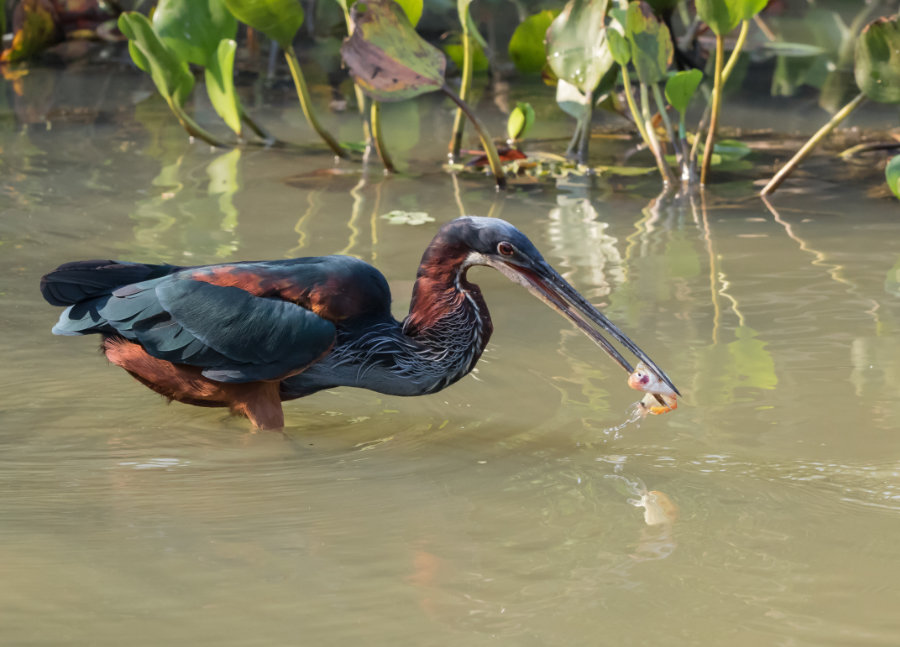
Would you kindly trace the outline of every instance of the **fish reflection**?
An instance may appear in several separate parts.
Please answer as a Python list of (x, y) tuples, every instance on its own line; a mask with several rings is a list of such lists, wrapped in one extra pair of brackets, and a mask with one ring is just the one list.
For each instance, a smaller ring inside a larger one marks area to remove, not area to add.
[(664, 559), (670, 556), (677, 546), (673, 530), (679, 514), (678, 507), (667, 494), (658, 490), (648, 490), (643, 481), (637, 477), (630, 478), (620, 474), (606, 476), (616, 480), (617, 489), (631, 495), (627, 500), (628, 504), (643, 509), (644, 526), (638, 536), (637, 545), (630, 556), (633, 561), (648, 561)]

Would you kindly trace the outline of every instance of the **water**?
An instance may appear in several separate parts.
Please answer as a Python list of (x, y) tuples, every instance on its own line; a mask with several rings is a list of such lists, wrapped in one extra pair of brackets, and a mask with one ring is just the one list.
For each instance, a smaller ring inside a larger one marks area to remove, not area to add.
[[(0, 164), (0, 386), (0, 643), (7, 645), (349, 645), (892, 645), (900, 642), (900, 563), (895, 556), (900, 519), (897, 382), (900, 375), (900, 230), (895, 201), (867, 196), (875, 181), (818, 180), (815, 193), (780, 192), (770, 212), (746, 184), (719, 184), (705, 202), (651, 205), (653, 180), (599, 181), (590, 193), (576, 183), (555, 189), (495, 194), (488, 181), (452, 178), (433, 169), (418, 178), (317, 174), (331, 163), (327, 156), (249, 149), (236, 153), (188, 145), (160, 102), (134, 104), (146, 87), (128, 76), (81, 111), (16, 103), (19, 122), (3, 121)], [(396, 315), (405, 313), (418, 259), (437, 224), (393, 225), (379, 216), (394, 210), (425, 211), (440, 224), (464, 212), (505, 217), (527, 233), (550, 262), (666, 368), (684, 395), (676, 412), (623, 426), (638, 395), (625, 386), (625, 375), (579, 332), (519, 288), (487, 268), (471, 272), (486, 294), (497, 331), (475, 374), (434, 396), (404, 399), (339, 389), (286, 404), (287, 433), (250, 433), (247, 424), (218, 410), (167, 404), (98, 355), (95, 340), (51, 337), (49, 330), (58, 313), (37, 294), (39, 276), (63, 261), (89, 257), (196, 263), (334, 253), (352, 253), (379, 266), (392, 284)], [(415, 118), (423, 139), (398, 156), (405, 165), (430, 169), (423, 142), (445, 115), (422, 110)], [(652, 490), (671, 500), (670, 516), (647, 523), (641, 501)], [(261, 117), (286, 135), (306, 132), (291, 111), (272, 110)], [(55, 83), (56, 98), (77, 76), (45, 74), (28, 82)], [(23, 130), (29, 114), (50, 115), (51, 130), (40, 118)]]

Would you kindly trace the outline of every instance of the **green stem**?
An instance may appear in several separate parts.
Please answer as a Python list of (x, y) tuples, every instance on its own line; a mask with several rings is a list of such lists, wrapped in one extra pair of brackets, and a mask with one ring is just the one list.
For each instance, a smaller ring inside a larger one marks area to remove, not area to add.
[[(459, 96), (463, 101), (467, 100), (470, 93), (470, 89), (473, 71), (472, 48), (472, 39), (469, 35), (467, 26), (463, 20), (463, 62), (460, 92)], [(456, 111), (451, 138), (449, 146), (449, 155), (452, 162), (459, 157), (463, 134), (464, 126), (464, 117), (463, 110), (458, 108)]]
[(701, 187), (706, 184), (708, 174), (713, 152), (721, 102), (723, 79), (722, 80), (724, 52), (724, 36), (716, 34), (716, 53), (712, 104), (709, 128), (705, 144), (700, 179)]
[(350, 157), (349, 153), (339, 145), (331, 135), (318, 121), (313, 111), (311, 99), (305, 79), (293, 48), (290, 44), (284, 51), (296, 89), (303, 113), (307, 121), (325, 143), (329, 146), (336, 156), (346, 159)]
[(397, 172), (383, 140), (380, 119), (380, 102), (373, 100), (371, 107), (370, 119), (375, 147), (378, 154), (384, 165), (386, 171), (392, 173)]
[(767, 196), (776, 190), (780, 185), (823, 139), (831, 132), (855, 109), (865, 100), (865, 95), (860, 93), (839, 111), (807, 141), (804, 145), (770, 180), (760, 193), (761, 196)]
[(687, 181), (690, 177), (686, 162), (682, 139), (676, 135), (669, 117), (664, 99), (657, 83), (653, 83), (651, 87), (656, 105), (662, 118), (667, 135), (674, 149), (679, 166), (681, 170), (682, 181)]
[(488, 157), (489, 164), (498, 188), (502, 189), (506, 187), (506, 178), (495, 145), (481, 122), (470, 108), (445, 82), (441, 89), (465, 114), (469, 118), (479, 137), (482, 145)]
[(742, 49), (746, 41), (747, 35), (749, 31), (749, 20), (744, 20), (741, 24), (741, 28), (737, 40), (728, 60), (722, 72), (722, 80), (723, 84), (727, 81), (736, 64)]
[(172, 101), (168, 101), (170, 108), (173, 112), (180, 123), (190, 136), (198, 138), (213, 146), (227, 148), (227, 144), (204, 129), (198, 124), (185, 112), (183, 108)]
[(652, 121), (649, 104), (648, 89), (646, 84), (642, 83), (640, 85), (642, 109), (642, 114), (645, 130), (648, 135), (652, 150), (662, 173), (665, 184), (675, 184), (675, 179), (668, 164), (665, 161), (662, 147), (657, 137)]
[(592, 92), (588, 92), (586, 95), (585, 111), (582, 117), (582, 122), (579, 140), (578, 153), (578, 162), (585, 166), (588, 164), (590, 132), (592, 117), (592, 107), (593, 105)]
[(621, 70), (624, 88), (626, 97), (626, 101), (636, 126), (644, 142), (653, 154), (658, 166), (660, 173), (663, 178), (667, 178), (667, 171), (664, 160), (659, 157), (658, 153), (652, 144), (646, 129), (642, 118), (637, 108), (634, 98), (627, 66), (621, 66)]

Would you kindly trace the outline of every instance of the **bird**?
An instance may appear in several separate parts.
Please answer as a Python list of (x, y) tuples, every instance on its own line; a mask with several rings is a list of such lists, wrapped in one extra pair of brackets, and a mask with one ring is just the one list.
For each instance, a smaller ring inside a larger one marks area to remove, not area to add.
[(98, 260), (68, 262), (41, 278), (41, 295), (52, 305), (66, 307), (52, 331), (56, 335), (100, 334), (103, 354), (147, 387), (171, 400), (198, 406), (227, 407), (259, 429), (284, 428), (283, 402), (335, 387), (359, 387), (390, 395), (411, 396), (436, 393), (472, 371), (489, 341), (494, 327), (480, 288), (468, 280), (467, 270), (475, 266), (493, 267), (571, 321), (629, 373), (633, 368), (601, 331), (637, 357), (677, 393), (670, 379), (645, 353), (550, 266), (530, 240), (513, 225), (498, 218), (464, 216), (444, 224), (427, 247), (419, 265), (408, 315), (400, 322), (392, 316), (389, 283), (378, 269), (355, 257), (339, 255), (193, 266)]

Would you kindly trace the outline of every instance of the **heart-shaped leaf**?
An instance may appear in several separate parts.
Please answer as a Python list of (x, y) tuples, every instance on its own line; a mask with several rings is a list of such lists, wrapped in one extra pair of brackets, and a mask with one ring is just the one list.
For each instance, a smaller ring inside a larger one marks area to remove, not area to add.
[(697, 69), (677, 72), (668, 79), (665, 86), (665, 96), (670, 105), (683, 115), (686, 111), (691, 99), (702, 81), (703, 73)]
[(647, 84), (657, 83), (665, 78), (674, 53), (674, 47), (667, 27), (656, 18), (651, 7), (643, 1), (629, 3), (626, 18), (626, 35), (631, 45), (632, 61), (640, 81)]
[(227, 8), (222, 0), (160, 0), (153, 14), (152, 25), (159, 38), (183, 60), (202, 66), (208, 67), (211, 59), (216, 58), (220, 42), (224, 39), (234, 39), (237, 32), (237, 21)]
[(158, 38), (149, 20), (141, 14), (134, 12), (126, 12), (121, 14), (118, 20), (119, 29), (129, 40), (129, 50), (136, 65), (145, 72), (149, 73), (161, 95), (171, 104), (182, 106), (193, 88), (194, 80), (186, 62), (182, 60)]
[(857, 40), (855, 59), (855, 76), (857, 84), (864, 94), (871, 99), (884, 103), (900, 103), (900, 17), (896, 16), (892, 18), (880, 18), (867, 25)]
[(899, 155), (892, 158), (887, 165), (885, 170), (886, 180), (889, 187), (896, 197), (900, 200), (900, 155)]
[(274, 40), (284, 49), (288, 49), (304, 20), (303, 10), (298, 0), (224, 0), (228, 9), (237, 19)]
[(234, 60), (237, 47), (236, 40), (226, 39), (220, 42), (216, 52), (216, 56), (211, 59), (205, 71), (205, 81), (208, 95), (215, 111), (235, 133), (241, 133), (241, 110), (239, 100), (236, 93), (233, 80)]
[(592, 92), (603, 76), (612, 66), (614, 62), (607, 43), (607, 32), (605, 21), (609, 0), (571, 0), (552, 23), (547, 32), (547, 48), (549, 65), (558, 78), (575, 86), (584, 94)]
[(730, 32), (743, 20), (748, 20), (761, 11), (768, 4), (768, 0), (696, 0), (695, 4), (698, 16), (718, 35), (724, 35)]
[(547, 56), (545, 42), (547, 31), (558, 12), (546, 10), (530, 16), (517, 26), (511, 38), (508, 48), (510, 58), (518, 70), (523, 73), (539, 73), (547, 63)]
[(359, 0), (352, 6), (351, 17), (354, 27), (352, 35), (345, 40), (341, 50), (342, 57), (357, 84), (369, 95), (377, 101), (399, 101), (440, 89), (444, 84), (445, 58), (439, 50), (422, 39), (413, 28), (400, 6), (391, 0)]

